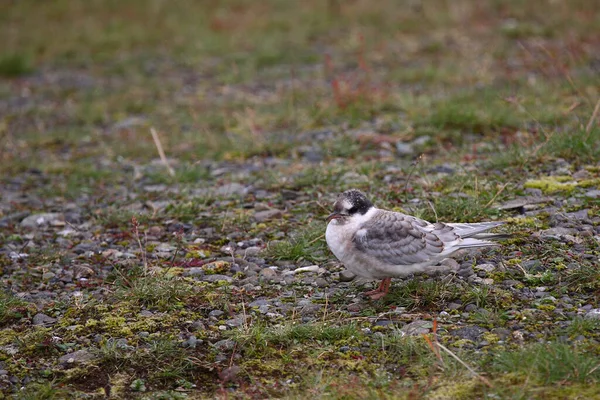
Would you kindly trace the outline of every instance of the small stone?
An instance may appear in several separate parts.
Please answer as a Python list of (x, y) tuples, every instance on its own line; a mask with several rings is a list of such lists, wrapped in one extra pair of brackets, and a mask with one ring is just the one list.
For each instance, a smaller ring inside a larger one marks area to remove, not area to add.
[(464, 310), (467, 312), (472, 312), (477, 310), (479, 308), (474, 304), (471, 303), (466, 305)]
[(269, 305), (269, 301), (265, 299), (258, 299), (248, 304), (248, 307), (258, 307), (266, 305), (268, 306)]
[(597, 199), (600, 198), (600, 190), (594, 189), (596, 190), (590, 190), (585, 193), (585, 196), (589, 198)]
[(584, 317), (585, 319), (594, 320), (600, 320), (600, 308), (595, 308), (597, 309), (592, 309), (587, 312)]
[(461, 308), (462, 306), (462, 304), (451, 302), (453, 303), (449, 303), (447, 307), (450, 310), (457, 310)]
[(59, 222), (64, 222), (64, 215), (59, 213), (39, 213), (30, 215), (23, 219), (20, 224), (22, 228), (29, 228), (34, 229), (42, 226), (55, 225)]
[(262, 278), (266, 279), (270, 279), (276, 276), (277, 275), (276, 271), (270, 268), (264, 268), (260, 271), (259, 276)]
[(574, 212), (571, 212), (566, 214), (567, 218), (570, 220), (588, 220), (589, 218), (589, 213), (590, 213), (588, 209), (585, 209)]
[(221, 371), (219, 373), (219, 377), (222, 383), (225, 383), (230, 381), (234, 381), (236, 380), (241, 369), (239, 366), (233, 365), (232, 366), (225, 368)]
[(454, 330), (449, 333), (454, 336), (455, 336), (475, 342), (483, 333), (487, 332), (487, 329), (482, 328), (478, 326), (466, 326), (461, 328)]
[(245, 320), (243, 317), (239, 316), (238, 317), (225, 321), (225, 324), (229, 327), (238, 327), (243, 325), (245, 321)]
[(218, 310), (216, 309), (209, 312), (209, 317), (212, 317), (217, 318), (224, 314), (225, 313), (221, 310)]
[(497, 267), (492, 264), (480, 264), (482, 265), (477, 265), (476, 264), (475, 269), (487, 272), (489, 273), (494, 271), (496, 268)]
[(78, 364), (84, 364), (94, 359), (96, 357), (92, 353), (85, 349), (82, 349), (65, 355), (59, 358), (58, 362), (66, 366)]
[(45, 280), (49, 280), (55, 277), (56, 276), (55, 273), (51, 272), (45, 272), (44, 274), (43, 272), (42, 279)]
[(230, 339), (224, 339), (226, 340), (221, 340), (213, 344), (213, 346), (219, 350), (224, 351), (233, 349), (235, 345), (234, 341)]
[(210, 282), (212, 283), (221, 281), (232, 282), (233, 278), (229, 276), (225, 275), (218, 274), (214, 274), (212, 275), (208, 275), (204, 276), (201, 278), (203, 281)]
[(448, 271), (457, 272), (461, 269), (461, 266), (455, 259), (449, 258), (443, 260), (440, 264), (441, 265), (445, 267)]
[(202, 342), (200, 339), (200, 341), (193, 335), (191, 335), (187, 340), (183, 342), (183, 346), (188, 348), (192, 348), (192, 349), (196, 348), (197, 344)]
[(511, 333), (511, 331), (505, 328), (493, 328), (491, 332), (495, 334), (499, 337), (500, 340), (505, 340), (510, 337)]
[(300, 193), (295, 191), (284, 189), (282, 189), (280, 193), (283, 199), (286, 200), (293, 200), (297, 199), (300, 195)]
[(204, 269), (201, 267), (192, 267), (184, 271), (183, 275), (186, 276), (200, 276), (204, 275)]
[(400, 141), (396, 143), (396, 150), (399, 156), (410, 156), (414, 154), (414, 149), (412, 145), (408, 143), (400, 142)]
[(431, 328), (433, 327), (433, 323), (431, 321), (417, 320), (404, 326), (400, 329), (403, 333), (409, 336), (416, 336), (429, 333)]
[(341, 272), (340, 271), (339, 278), (340, 282), (349, 282), (355, 279), (356, 275), (350, 271), (349, 270), (345, 270)]
[(44, 326), (51, 325), (55, 323), (56, 323), (57, 319), (53, 318), (42, 313), (38, 313), (33, 317), (32, 321), (33, 325), (40, 325)]
[(155, 251), (160, 252), (172, 252), (176, 250), (177, 248), (174, 246), (168, 243), (160, 243), (157, 247), (156, 245)]
[(258, 222), (264, 222), (271, 219), (278, 219), (282, 218), (283, 214), (284, 213), (280, 210), (274, 209), (267, 209), (269, 210), (259, 211), (254, 214), (254, 219)]
[(316, 286), (320, 288), (328, 287), (329, 285), (329, 283), (323, 278), (317, 278), (315, 281)]
[(239, 183), (230, 183), (219, 187), (216, 191), (217, 195), (226, 197), (231, 196), (242, 196), (246, 195), (248, 191), (246, 187)]
[(570, 228), (558, 227), (553, 227), (555, 228), (551, 228), (544, 230), (540, 231), (540, 236), (543, 238), (559, 238), (563, 236), (576, 234), (578, 232), (574, 229)]

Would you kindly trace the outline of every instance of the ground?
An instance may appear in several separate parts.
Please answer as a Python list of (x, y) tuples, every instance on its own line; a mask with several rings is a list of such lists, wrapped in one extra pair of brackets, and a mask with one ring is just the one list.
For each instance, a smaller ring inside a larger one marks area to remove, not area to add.
[[(600, 129), (598, 125), (600, 90), (600, 9), (590, 1), (317, 1), (66, 1), (20, 0), (0, 4), (0, 228), (0, 398), (37, 399), (65, 398), (166, 399), (193, 398), (588, 399), (600, 397), (600, 216)], [(403, 211), (434, 221), (468, 222), (505, 220), (500, 232), (512, 234), (501, 246), (458, 255), (449, 273), (394, 280), (389, 296), (376, 302), (359, 295), (377, 284), (356, 279), (329, 252), (324, 241), (325, 219), (338, 192), (351, 188), (365, 190), (379, 207)]]

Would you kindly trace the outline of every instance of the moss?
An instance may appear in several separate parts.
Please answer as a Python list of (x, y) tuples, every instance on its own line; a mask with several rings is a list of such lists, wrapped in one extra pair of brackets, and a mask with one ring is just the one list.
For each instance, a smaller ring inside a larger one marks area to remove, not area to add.
[(124, 317), (118, 316), (108, 315), (102, 321), (108, 333), (116, 334), (124, 337), (131, 336), (133, 333), (129, 325)]
[(537, 306), (538, 309), (542, 311), (546, 311), (550, 312), (555, 310), (556, 308), (556, 306), (548, 304), (541, 304)]
[(593, 179), (583, 180), (579, 182), (578, 181), (578, 186), (585, 188), (593, 187), (597, 187), (600, 186), (600, 179), (596, 178), (598, 179)]
[(482, 336), (483, 340), (487, 341), (488, 343), (493, 344), (497, 343), (500, 339), (498, 335), (488, 332), (484, 332)]
[(12, 329), (7, 328), (0, 331), (0, 346), (4, 346), (13, 343), (14, 341), (20, 334)]
[(205, 266), (202, 266), (203, 271), (207, 274), (221, 274), (225, 273), (229, 270), (231, 265), (229, 262), (223, 261), (216, 261), (203, 265)]
[(534, 179), (526, 181), (524, 185), (525, 188), (534, 188), (542, 190), (545, 193), (552, 193), (563, 192), (570, 193), (579, 185), (575, 182), (571, 181), (571, 177), (561, 176), (550, 176), (548, 177), (544, 177), (540, 179)]
[(478, 392), (481, 382), (476, 379), (471, 379), (469, 380), (457, 380), (443, 381), (439, 383), (440, 386), (427, 394), (426, 399), (444, 400), (465, 399), (474, 398), (474, 395)]
[(510, 218), (505, 218), (504, 221), (510, 224), (514, 225), (523, 226), (536, 227), (539, 222), (536, 218), (532, 217), (508, 217)]

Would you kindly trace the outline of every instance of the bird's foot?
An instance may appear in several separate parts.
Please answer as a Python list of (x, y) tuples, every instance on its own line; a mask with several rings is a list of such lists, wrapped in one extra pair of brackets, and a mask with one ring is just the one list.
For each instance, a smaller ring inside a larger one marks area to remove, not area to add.
[(369, 296), (371, 300), (378, 300), (384, 297), (387, 293), (388, 292), (380, 292), (373, 294)]
[(380, 299), (386, 295), (388, 293), (391, 282), (391, 278), (385, 278), (387, 279), (383, 279), (377, 289), (365, 292), (362, 293), (362, 294), (371, 298), (371, 300), (376, 300)]
[(377, 289), (364, 292), (360, 293), (365, 296), (370, 296), (375, 295), (379, 293), (382, 293), (382, 290), (378, 287)]

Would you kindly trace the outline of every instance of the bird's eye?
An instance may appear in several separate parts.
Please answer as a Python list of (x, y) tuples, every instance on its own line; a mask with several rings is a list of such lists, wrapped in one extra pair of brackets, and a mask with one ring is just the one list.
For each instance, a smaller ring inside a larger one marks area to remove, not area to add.
[(348, 213), (351, 214), (355, 213), (357, 211), (357, 207), (355, 206), (351, 207), (349, 210), (348, 208)]

